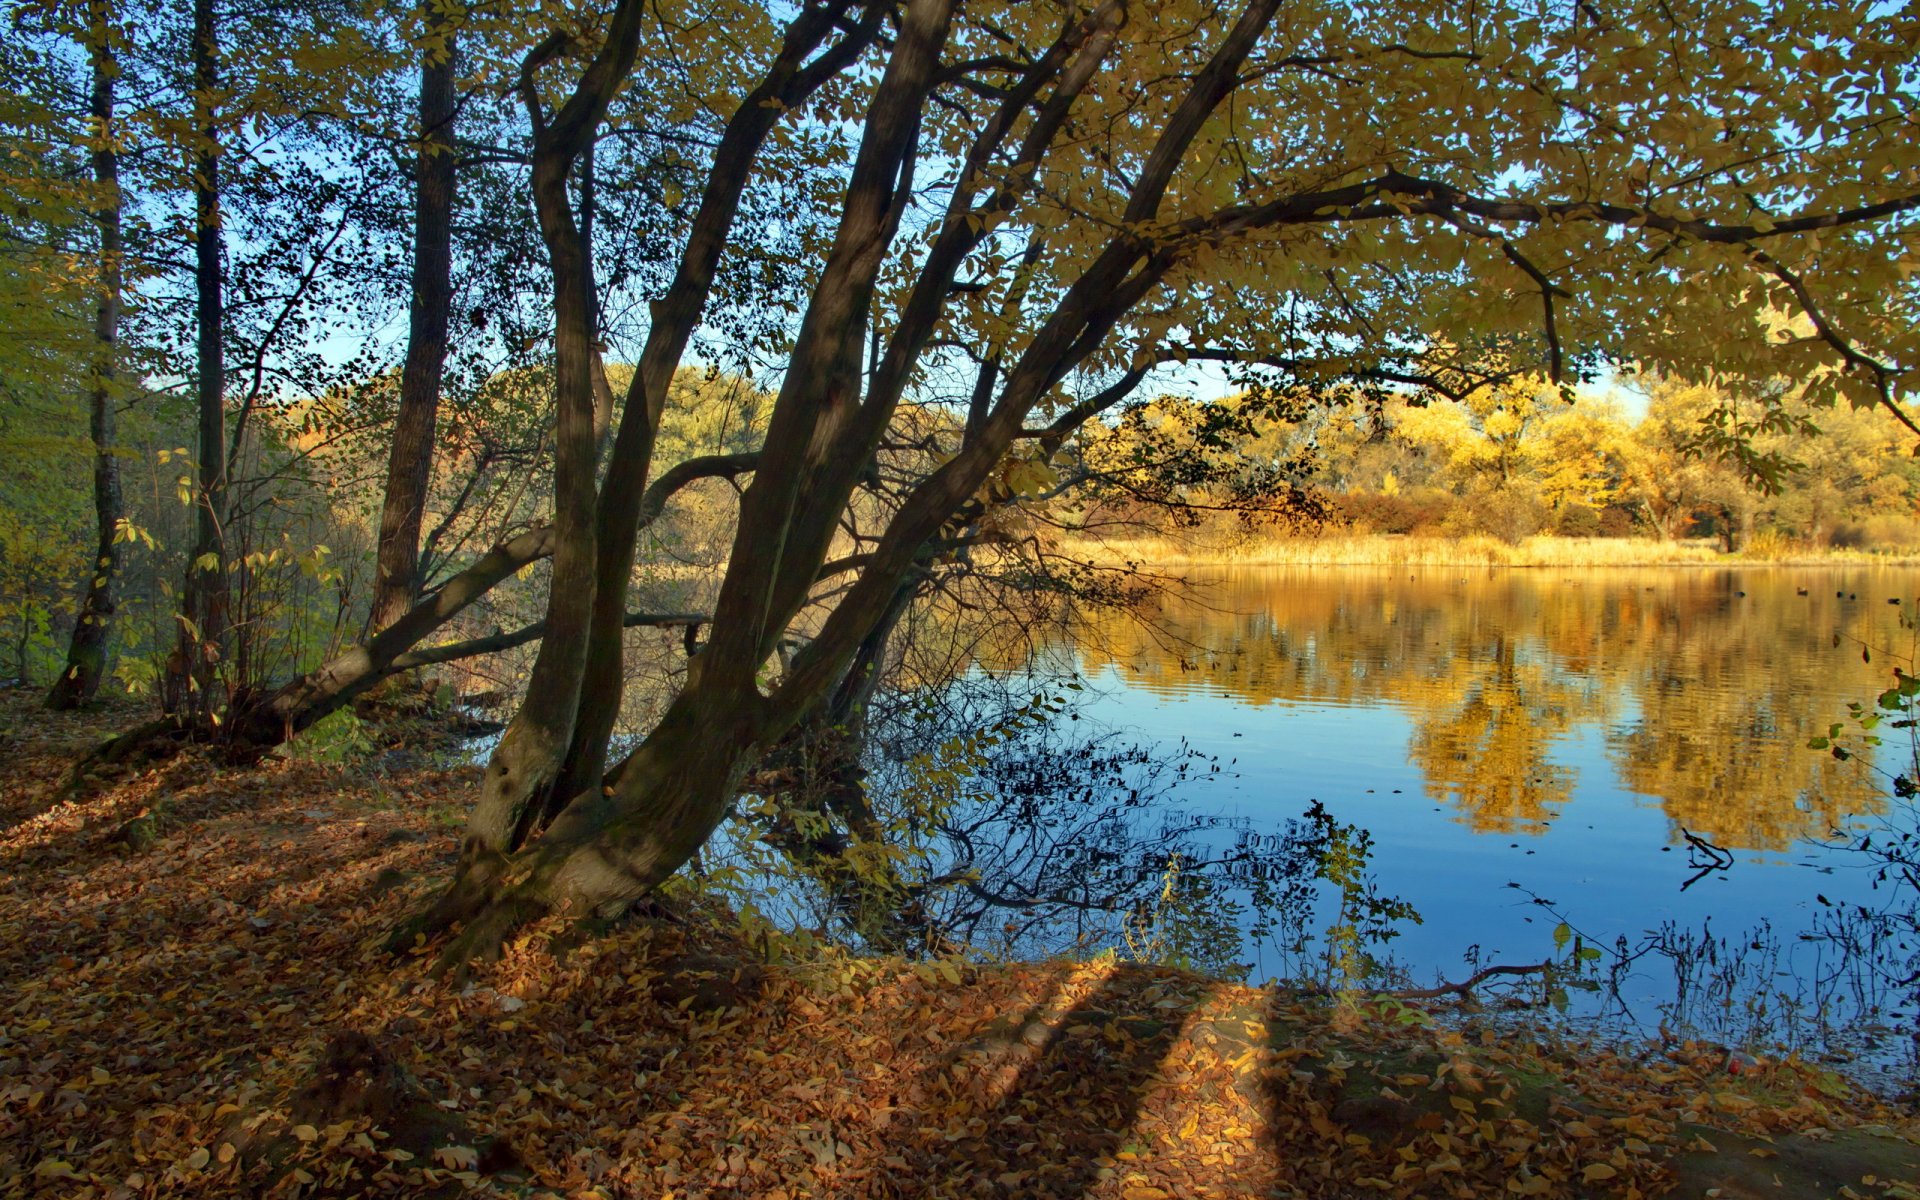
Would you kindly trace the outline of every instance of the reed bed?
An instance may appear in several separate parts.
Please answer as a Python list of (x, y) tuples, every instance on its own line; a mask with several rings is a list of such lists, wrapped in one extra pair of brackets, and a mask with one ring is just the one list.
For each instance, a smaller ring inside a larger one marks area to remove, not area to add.
[(1546, 568), (1768, 564), (1789, 565), (1920, 563), (1920, 556), (1853, 550), (1815, 550), (1768, 544), (1747, 552), (1725, 553), (1710, 539), (1663, 541), (1654, 539), (1538, 536), (1511, 543), (1484, 535), (1454, 538), (1395, 535), (1332, 535), (1328, 536), (1224, 542), (1174, 536), (1150, 536), (1122, 539), (1073, 538), (1059, 548), (1065, 553), (1097, 564), (1331, 566), (1335, 565)]

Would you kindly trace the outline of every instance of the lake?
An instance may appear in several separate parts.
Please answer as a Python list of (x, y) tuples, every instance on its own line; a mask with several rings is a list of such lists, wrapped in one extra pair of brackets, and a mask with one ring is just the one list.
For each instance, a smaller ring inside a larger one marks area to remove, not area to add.
[[(1425, 917), (1388, 947), (1418, 982), (1465, 977), (1470, 947), (1480, 963), (1534, 963), (1557, 953), (1553, 932), (1562, 920), (1606, 946), (1662, 929), (1723, 934), (1726, 944), (1678, 972), (1671, 954), (1646, 955), (1626, 970), (1620, 995), (1642, 1028), (1675, 1014), (1675, 977), (1718, 974), (1746, 971), (1745, 1017), (1760, 1033), (1801, 984), (1849, 1017), (1831, 943), (1799, 938), (1832, 911), (1819, 901), (1877, 903), (1865, 857), (1820, 843), (1831, 831), (1868, 829), (1887, 814), (1891, 787), (1865, 755), (1842, 762), (1807, 745), (1891, 684), (1894, 665), (1913, 666), (1920, 569), (1771, 567), (1578, 570), (1322, 568), (1238, 569), (1201, 574), (1131, 618), (1112, 613), (1074, 621), (1038, 659), (1042, 670), (1076, 669), (1085, 682), (1084, 719), (1219, 757), (1222, 775), (1181, 791), (1180, 803), (1276, 829), (1316, 800), (1374, 835), (1373, 867), (1383, 891), (1408, 900)], [(1895, 731), (1881, 765), (1899, 766), (1905, 735)], [(1256, 981), (1271, 971), (1270, 954), (1251, 945)], [(1690, 846), (1687, 833), (1727, 853)]]

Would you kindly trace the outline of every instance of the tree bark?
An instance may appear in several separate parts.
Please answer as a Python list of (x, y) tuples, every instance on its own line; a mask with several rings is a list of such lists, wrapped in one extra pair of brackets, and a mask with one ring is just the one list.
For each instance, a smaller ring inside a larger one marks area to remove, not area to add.
[(89, 156), (100, 195), (95, 219), (100, 231), (100, 297), (94, 323), (94, 360), (89, 391), (89, 429), (94, 448), (93, 486), (96, 527), (96, 548), (90, 577), (72, 633), (65, 669), (55, 681), (45, 702), (51, 710), (75, 709), (93, 699), (105, 672), (111, 620), (116, 609), (115, 588), (122, 560), (118, 531), (123, 514), (119, 465), (114, 453), (114, 385), (117, 374), (117, 343), (122, 304), (123, 272), (122, 202), (119, 189), (115, 115), (115, 80), (119, 71), (103, 6), (96, 6), (89, 44), (91, 87), (89, 111), (97, 143)]
[(590, 265), (567, 186), (575, 165), (596, 135), (610, 100), (631, 69), (637, 50), (640, 0), (620, 0), (611, 20), (606, 40), (566, 103), (547, 121), (532, 76), (561, 46), (553, 37), (531, 52), (522, 74), (521, 94), (534, 128), (533, 195), (554, 285), (556, 355), (555, 512), (553, 565), (543, 639), (521, 705), (495, 749), (463, 845), (463, 863), (518, 847), (545, 815), (543, 803), (564, 763), (578, 712), (595, 592), (596, 415), (594, 302)]
[(170, 714), (192, 719), (215, 716), (225, 703), (220, 662), (226, 639), (227, 586), (224, 529), (227, 478), (224, 399), (222, 234), (218, 175), (219, 137), (215, 108), (219, 77), (217, 16), (213, 0), (195, 0), (192, 45), (196, 148), (193, 158), (193, 190), (196, 220), (195, 241), (198, 432), (197, 441), (196, 534), (185, 573), (176, 647), (168, 661), (161, 702)]
[(400, 619), (413, 604), (419, 589), (419, 544), (433, 461), (434, 433), (448, 342), (451, 297), (451, 230), (455, 191), (455, 73), (456, 33), (451, 6), (431, 2), (427, 7), (426, 40), (419, 92), (420, 139), (415, 163), (415, 229), (408, 345), (403, 369), (379, 533), (374, 599), (368, 627), (376, 633)]
[(832, 32), (836, 18), (850, 6), (846, 3), (806, 8), (789, 28), (777, 59), (728, 120), (686, 246), (666, 295), (654, 306), (646, 344), (629, 390), (596, 513), (597, 554), (594, 601), (579, 715), (564, 766), (544, 802), (550, 812), (603, 782), (607, 751), (624, 692), (623, 616), (639, 532), (648, 518), (643, 512), (655, 441), (672, 377), (704, 312), (718, 266), (761, 147), (778, 119), (847, 65), (870, 44), (879, 31), (882, 6), (870, 6), (861, 23), (810, 64), (807, 60)]

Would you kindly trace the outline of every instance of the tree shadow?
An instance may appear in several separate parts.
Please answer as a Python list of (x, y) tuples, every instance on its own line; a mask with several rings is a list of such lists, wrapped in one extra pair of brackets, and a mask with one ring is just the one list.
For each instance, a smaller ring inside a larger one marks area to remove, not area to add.
[(1001, 1018), (922, 1078), (925, 1098), (913, 1114), (920, 1126), (893, 1145), (884, 1165), (866, 1180), (861, 1194), (900, 1196), (939, 1193), (941, 1183), (967, 1180), (958, 1190), (974, 1195), (1067, 1198), (1086, 1195), (1113, 1173), (1124, 1174), (1131, 1155), (1148, 1153), (1135, 1128), (1193, 1011), (1205, 999), (1192, 980), (1149, 968), (1125, 966), (1117, 968), (1076, 1001), (1063, 1007), (1052, 997), (1015, 1018)]

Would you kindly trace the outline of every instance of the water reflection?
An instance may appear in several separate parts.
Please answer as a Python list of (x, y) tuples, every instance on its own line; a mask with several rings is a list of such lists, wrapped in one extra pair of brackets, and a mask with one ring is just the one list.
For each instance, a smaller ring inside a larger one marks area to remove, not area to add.
[[(1240, 571), (1199, 579), (1191, 592), (1162, 596), (1142, 618), (1099, 613), (1080, 620), (1067, 635), (1087, 675), (1114, 674), (1132, 689), (1161, 698), (1222, 697), (1254, 706), (1330, 706), (1395, 710), (1410, 724), (1405, 753), (1429, 795), (1477, 833), (1539, 833), (1567, 809), (1580, 771), (1611, 768), (1617, 788), (1655, 800), (1672, 823), (1732, 849), (1778, 851), (1878, 810), (1882, 798), (1869, 772), (1806, 749), (1851, 702), (1886, 687), (1894, 661), (1909, 662), (1915, 635), (1901, 620), (1920, 592), (1920, 572), (1900, 569), (1685, 569), (1473, 572), (1319, 568)], [(1354, 747), (1353, 782), (1362, 784), (1387, 747)], [(1262, 736), (1285, 737), (1280, 721)]]

